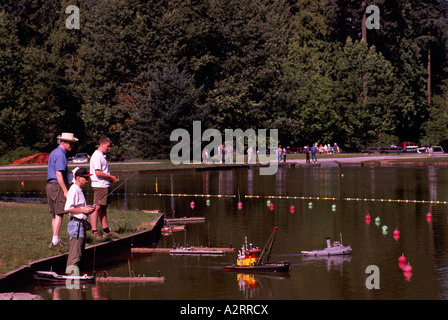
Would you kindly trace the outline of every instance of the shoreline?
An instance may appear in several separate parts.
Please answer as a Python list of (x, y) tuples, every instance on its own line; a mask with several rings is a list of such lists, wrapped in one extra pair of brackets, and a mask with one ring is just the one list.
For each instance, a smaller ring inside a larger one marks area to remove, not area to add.
[[(408, 155), (404, 154), (394, 155), (376, 155), (354, 154), (322, 155), (317, 155), (317, 162), (306, 163), (304, 154), (291, 154), (287, 158), (286, 162), (278, 162), (278, 167), (298, 167), (302, 168), (311, 167), (331, 167), (364, 166), (373, 167), (377, 166), (384, 167), (420, 167), (424, 166), (443, 167), (448, 166), (448, 154), (436, 154), (433, 158), (429, 158), (427, 154), (416, 154)], [(152, 161), (115, 162), (110, 163), (110, 170), (117, 174), (125, 174), (133, 171), (137, 171), (142, 173), (159, 172), (178, 172), (188, 170), (202, 171), (211, 170), (221, 170), (244, 169), (263, 167), (271, 165), (267, 164), (256, 163), (252, 164), (244, 163), (239, 164), (235, 163), (227, 164), (210, 163), (196, 164), (185, 164), (175, 165), (166, 160)], [(47, 165), (43, 165), (0, 166), (0, 177), (31, 176), (45, 176)], [(79, 166), (90, 166), (87, 164), (69, 164), (69, 169)]]

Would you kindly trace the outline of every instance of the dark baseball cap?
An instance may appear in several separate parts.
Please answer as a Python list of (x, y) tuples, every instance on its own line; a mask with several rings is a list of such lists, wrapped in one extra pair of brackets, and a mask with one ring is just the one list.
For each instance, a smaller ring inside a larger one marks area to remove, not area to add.
[(84, 168), (82, 168), (78, 169), (75, 173), (75, 177), (83, 177), (87, 178), (93, 175), (91, 174), (90, 174), (88, 169)]

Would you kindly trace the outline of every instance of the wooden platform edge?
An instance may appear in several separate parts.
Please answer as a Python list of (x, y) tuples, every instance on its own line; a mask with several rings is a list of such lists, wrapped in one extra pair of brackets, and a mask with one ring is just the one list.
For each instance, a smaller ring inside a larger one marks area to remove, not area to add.
[[(175, 249), (173, 248), (149, 248), (139, 247), (141, 248), (135, 247), (137, 248), (131, 248), (131, 253), (171, 253), (169, 252)], [(201, 247), (197, 249), (213, 250), (227, 252), (227, 253), (234, 252), (235, 248), (220, 248), (214, 247), (210, 248), (206, 247)]]
[(160, 283), (165, 281), (165, 277), (140, 277), (136, 276), (138, 277), (98, 277), (96, 278), (96, 282), (117, 282), (124, 283), (122, 282), (130, 283), (134, 283), (139, 282), (137, 283), (145, 282)]

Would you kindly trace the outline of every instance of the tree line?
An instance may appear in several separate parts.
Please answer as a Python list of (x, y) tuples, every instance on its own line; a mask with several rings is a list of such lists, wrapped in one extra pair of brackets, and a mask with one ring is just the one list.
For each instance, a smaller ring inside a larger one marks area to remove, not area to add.
[[(4, 0), (0, 12), (0, 155), (19, 149), (47, 152), (54, 148), (56, 136), (63, 131), (75, 133), (80, 139), (78, 151), (93, 151), (100, 136), (109, 136), (114, 143), (114, 152), (146, 158), (167, 156), (172, 145), (169, 134), (178, 127), (191, 131), (193, 121), (201, 120), (204, 128), (215, 128), (223, 132), (227, 128), (278, 128), (279, 144), (298, 147), (313, 143), (337, 143), (344, 150), (359, 150), (365, 147), (409, 141), (436, 145), (448, 143), (448, 0), (383, 0), (361, 1), (337, 0), (172, 0)], [(366, 5), (376, 5), (379, 9), (380, 29), (365, 29)], [(66, 29), (66, 8), (74, 4), (80, 9), (80, 29)]]

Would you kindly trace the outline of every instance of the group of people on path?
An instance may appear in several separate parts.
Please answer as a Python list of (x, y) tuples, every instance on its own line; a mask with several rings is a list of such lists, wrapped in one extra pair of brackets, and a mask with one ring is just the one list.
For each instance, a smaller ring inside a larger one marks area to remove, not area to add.
[(332, 148), (328, 143), (328, 147), (327, 145), (322, 146), (322, 144), (318, 147), (316, 142), (310, 149), (307, 144), (304, 149), (306, 157), (306, 163), (310, 163), (310, 154), (311, 156), (311, 161), (316, 162), (318, 162), (316, 154), (318, 153), (322, 154), (326, 154), (331, 153), (335, 154), (340, 152), (339, 146), (338, 146), (336, 142)]
[[(109, 185), (119, 180), (111, 174), (104, 154), (110, 149), (111, 141), (106, 137), (100, 138), (98, 148), (92, 155), (90, 159), (90, 170), (83, 168), (77, 168), (69, 173), (66, 152), (72, 150), (73, 146), (78, 140), (73, 133), (63, 133), (57, 137), (59, 146), (50, 153), (48, 162), (46, 191), (49, 211), (52, 216), (52, 230), (53, 234), (50, 248), (64, 246), (59, 235), (64, 215), (69, 213), (68, 232), (70, 237), (69, 244), (69, 252), (67, 262), (67, 270), (72, 270), (80, 260), (85, 247), (86, 232), (92, 229), (92, 237), (97, 240), (102, 239), (98, 232), (98, 218), (101, 222), (103, 233), (103, 238), (119, 236), (109, 228), (107, 221), (107, 207), (110, 202), (109, 195)], [(90, 178), (94, 194), (93, 205), (87, 205), (82, 189), (89, 181)], [(91, 224), (87, 221), (89, 213), (92, 215)], [(66, 187), (71, 184), (70, 189)]]

